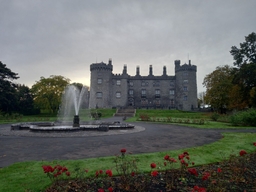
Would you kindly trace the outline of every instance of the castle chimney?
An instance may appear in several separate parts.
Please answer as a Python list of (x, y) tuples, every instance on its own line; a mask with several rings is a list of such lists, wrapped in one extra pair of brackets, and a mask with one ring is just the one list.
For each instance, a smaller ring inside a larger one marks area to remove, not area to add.
[(164, 66), (163, 69), (163, 74), (165, 77), (167, 73), (166, 72), (166, 66)]
[(140, 75), (140, 69), (138, 65), (136, 68), (136, 75), (140, 76), (138, 75)]
[(110, 57), (108, 65), (112, 65), (112, 59)]
[(153, 75), (152, 69), (152, 65), (150, 65), (149, 70), (149, 75)]
[(123, 68), (123, 74), (127, 74), (127, 65), (125, 64)]

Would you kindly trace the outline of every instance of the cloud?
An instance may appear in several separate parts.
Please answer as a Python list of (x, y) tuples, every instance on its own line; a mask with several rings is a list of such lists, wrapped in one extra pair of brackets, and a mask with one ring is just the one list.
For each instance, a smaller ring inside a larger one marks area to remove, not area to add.
[(198, 92), (203, 91), (202, 82), (204, 77), (215, 69), (218, 65), (232, 64), (232, 58), (229, 53), (231, 46), (236, 45), (244, 41), (244, 37), (255, 30), (254, 22), (256, 18), (255, 8), (256, 2), (252, 0), (247, 0), (246, 3), (238, 0), (226, 0), (204, 1), (200, 0), (188, 1), (183, 0), (175, 1), (162, 0), (158, 1), (149, 0), (145, 1), (96, 0), (92, 1), (82, 0), (75, 0), (71, 1), (65, 0), (60, 1), (40, 0), (36, 1), (30, 0), (10, 0), (1, 2), (0, 33), (0, 60), (20, 76), (19, 82), (31, 86), (42, 76), (47, 77), (51, 75), (62, 75), (74, 81), (89, 85), (90, 72), (89, 67), (91, 63), (103, 61), (107, 62), (110, 57), (113, 61), (115, 73), (122, 73), (123, 64), (127, 64), (129, 74), (135, 75), (136, 65), (140, 66), (142, 75), (148, 75), (148, 65), (153, 65), (154, 75), (161, 75), (163, 65), (167, 66), (168, 75), (174, 75), (174, 60), (179, 59), (184, 63), (191, 59), (193, 64), (198, 65)]

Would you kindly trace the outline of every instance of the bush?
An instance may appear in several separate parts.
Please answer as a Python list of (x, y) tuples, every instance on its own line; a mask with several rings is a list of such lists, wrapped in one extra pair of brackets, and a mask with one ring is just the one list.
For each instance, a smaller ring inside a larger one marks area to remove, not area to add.
[(230, 122), (231, 120), (232, 125), (241, 125), (256, 126), (256, 110), (254, 109), (248, 109), (250, 110), (238, 112), (234, 114), (230, 117)]
[(147, 114), (140, 114), (139, 117), (142, 121), (149, 121), (150, 120), (150, 116)]
[(221, 114), (219, 114), (215, 112), (215, 113), (212, 114), (210, 118), (214, 121), (217, 121), (219, 119), (220, 115)]

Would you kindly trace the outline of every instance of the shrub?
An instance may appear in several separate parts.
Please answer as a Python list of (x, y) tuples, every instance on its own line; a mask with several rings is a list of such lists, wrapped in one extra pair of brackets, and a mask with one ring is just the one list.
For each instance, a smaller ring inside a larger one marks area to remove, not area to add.
[(221, 114), (219, 114), (215, 112), (215, 113), (212, 114), (210, 118), (214, 121), (217, 121), (219, 119), (220, 115)]
[(150, 116), (147, 114), (140, 114), (139, 116), (142, 121), (149, 121), (150, 120)]
[(256, 126), (256, 110), (254, 109), (248, 109), (250, 110), (238, 112), (234, 114), (230, 117), (230, 122), (231, 120), (232, 125), (241, 125), (239, 124), (251, 126)]

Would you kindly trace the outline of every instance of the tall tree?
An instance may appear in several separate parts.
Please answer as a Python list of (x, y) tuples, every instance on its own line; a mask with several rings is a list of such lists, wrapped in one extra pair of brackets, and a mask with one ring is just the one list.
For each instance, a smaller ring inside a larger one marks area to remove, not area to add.
[(241, 67), (243, 64), (254, 63), (255, 65), (256, 61), (256, 33), (254, 32), (252, 32), (252, 33), (245, 37), (245, 42), (241, 43), (240, 44), (240, 48), (235, 47), (237, 46), (232, 46), (230, 52), (233, 57), (234, 61), (235, 60), (233, 64), (238, 67)]
[(35, 114), (36, 112), (36, 110), (34, 108), (33, 101), (33, 97), (31, 91), (29, 87), (24, 85), (18, 84), (16, 89), (17, 91), (17, 95), (19, 110), (19, 112), (26, 115)]
[(51, 112), (52, 113), (57, 113), (59, 106), (61, 103), (61, 97), (65, 88), (69, 83), (70, 81), (71, 80), (62, 76), (55, 76), (53, 75), (48, 78), (41, 77), (39, 81), (38, 81), (33, 85), (31, 90), (34, 97), (34, 101), (36, 106), (41, 109), (45, 109)]
[(12, 81), (19, 78), (17, 73), (12, 72), (9, 68), (6, 67), (6, 64), (3, 64), (0, 60), (0, 110), (7, 113), (11, 113), (11, 112), (16, 110), (17, 106), (17, 101), (16, 92), (15, 87), (16, 89), (16, 84)]
[(220, 67), (219, 65), (216, 69), (216, 70), (209, 74), (204, 78), (203, 84), (206, 88), (206, 90), (205, 101), (210, 104), (213, 108), (217, 109), (219, 112), (224, 113), (226, 109), (229, 105), (230, 98), (229, 97), (229, 93), (233, 85), (232, 86), (233, 72), (232, 74), (233, 70), (234, 69), (227, 65)]
[(256, 71), (256, 33), (252, 32), (254, 33), (252, 33), (245, 37), (245, 41), (246, 42), (240, 43), (240, 48), (235, 47), (237, 46), (232, 46), (230, 52), (234, 59), (234, 65), (238, 68), (236, 71), (233, 82), (239, 86), (240, 93), (242, 96), (242, 101), (249, 104), (248, 105), (249, 107), (252, 106), (256, 107), (256, 96), (254, 93), (253, 95), (255, 88), (256, 90), (256, 77), (255, 79)]

